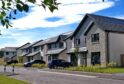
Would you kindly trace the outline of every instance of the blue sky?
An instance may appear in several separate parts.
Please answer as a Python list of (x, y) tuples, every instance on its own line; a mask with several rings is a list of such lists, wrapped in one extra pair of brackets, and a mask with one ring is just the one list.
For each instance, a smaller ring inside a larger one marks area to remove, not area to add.
[[(47, 9), (48, 10), (44, 10), (42, 7), (34, 6), (30, 4), (31, 6), (29, 13), (18, 13), (16, 17), (17, 19), (13, 21), (12, 20), (13, 28), (6, 29), (1, 26), (2, 35), (0, 37), (0, 48), (10, 46), (20, 46), (26, 43), (27, 42), (34, 42), (42, 39), (46, 39), (57, 35), (62, 33), (75, 30), (80, 22), (83, 18), (83, 17), (86, 13), (90, 13), (107, 16), (119, 18), (124, 19), (124, 8), (123, 10), (124, 4), (124, 0), (105, 0), (105, 2), (104, 3), (100, 2), (103, 0), (59, 0), (57, 1), (63, 4), (59, 5), (59, 10), (54, 11), (54, 13), (52, 13)], [(39, 3), (38, 0), (37, 3)]]

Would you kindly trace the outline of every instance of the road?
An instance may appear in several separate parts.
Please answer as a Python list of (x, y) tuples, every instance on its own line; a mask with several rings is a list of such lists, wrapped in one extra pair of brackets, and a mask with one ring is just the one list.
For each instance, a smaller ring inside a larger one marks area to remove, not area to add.
[[(16, 67), (15, 72), (19, 74), (17, 75), (15, 75), (9, 76), (20, 80), (22, 80), (26, 81), (32, 84), (124, 84), (124, 80), (107, 79), (105, 78), (99, 78), (96, 76), (90, 76), (86, 75), (74, 74), (67, 73), (53, 72), (45, 70), (38, 69), (22, 68), (17, 68)], [(11, 68), (9, 68), (8, 71), (11, 71)], [(0, 72), (2, 69), (2, 67), (0, 67)]]

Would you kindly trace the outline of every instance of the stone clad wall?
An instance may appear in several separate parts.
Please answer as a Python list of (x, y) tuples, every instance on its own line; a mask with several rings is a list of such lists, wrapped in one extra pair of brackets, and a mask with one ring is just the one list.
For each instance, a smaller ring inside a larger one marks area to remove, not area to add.
[[(107, 60), (106, 59), (107, 53), (106, 49), (107, 51), (106, 44), (106, 35), (105, 31), (101, 30), (101, 29), (94, 25), (89, 31), (86, 36), (86, 46), (88, 50), (87, 57), (87, 65), (90, 66), (91, 64), (91, 52), (100, 52), (100, 54), (101, 56), (100, 55), (101, 66), (106, 66)], [(94, 33), (99, 33), (99, 43), (92, 43), (91, 40), (91, 34), (96, 34)]]

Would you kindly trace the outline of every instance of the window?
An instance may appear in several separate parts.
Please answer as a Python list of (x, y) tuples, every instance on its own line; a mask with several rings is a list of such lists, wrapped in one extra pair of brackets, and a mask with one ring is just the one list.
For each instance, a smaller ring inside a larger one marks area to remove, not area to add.
[(51, 49), (51, 45), (49, 43), (48, 47), (49, 51)]
[(29, 52), (28, 48), (27, 50), (26, 48), (26, 52)]
[(59, 48), (63, 48), (63, 43), (61, 41), (59, 44)]
[(41, 46), (40, 49), (43, 50), (43, 47), (45, 46)]
[(100, 64), (100, 52), (92, 52), (91, 55), (91, 61), (92, 65), (99, 64)]
[(85, 39), (85, 45), (86, 43), (86, 37)]
[(56, 44), (54, 42), (52, 45), (51, 43), (51, 48), (54, 49), (56, 48)]
[(6, 52), (6, 55), (9, 55), (9, 52)]
[(76, 44), (77, 46), (80, 45), (80, 39), (76, 39)]
[(15, 53), (16, 52), (12, 52), (14, 56)]
[(59, 48), (59, 43), (56, 43), (56, 44), (55, 48)]
[(99, 33), (95, 34), (92, 34), (91, 37), (91, 41), (94, 42), (99, 42)]
[(37, 51), (38, 48), (36, 47), (34, 47), (34, 51)]

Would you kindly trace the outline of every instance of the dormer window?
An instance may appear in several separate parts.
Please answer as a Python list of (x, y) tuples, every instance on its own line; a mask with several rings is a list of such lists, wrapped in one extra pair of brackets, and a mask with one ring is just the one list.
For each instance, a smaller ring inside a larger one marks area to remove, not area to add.
[(95, 42), (99, 42), (99, 33), (95, 33), (97, 34), (92, 34), (91, 37), (91, 41), (97, 43)]

